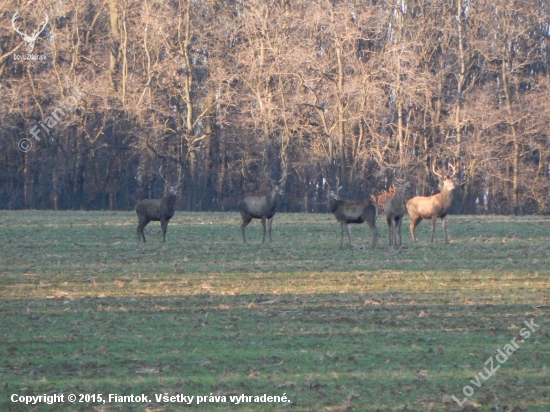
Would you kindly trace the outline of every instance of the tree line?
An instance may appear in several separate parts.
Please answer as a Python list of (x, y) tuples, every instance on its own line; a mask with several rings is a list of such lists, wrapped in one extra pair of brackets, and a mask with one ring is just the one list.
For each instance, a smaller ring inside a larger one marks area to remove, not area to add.
[[(438, 192), (438, 179), (430, 172), (435, 164), (441, 171), (454, 164), (460, 182), (453, 207), (456, 213), (550, 213), (550, 8), (545, 0), (346, 0), (139, 0), (86, 0), (0, 1), (0, 209), (132, 209), (139, 199), (162, 197), (166, 185), (157, 172), (162, 165), (164, 176), (184, 176), (177, 203), (178, 209), (211, 211), (234, 210), (245, 194), (268, 194), (270, 182), (287, 174), (280, 211), (315, 212), (327, 211), (327, 185), (338, 180), (347, 199), (365, 199), (386, 193), (397, 179), (413, 181), (415, 194), (428, 195)], [(45, 20), (49, 21), (37, 38), (32, 53), (40, 58), (25, 60), (28, 44), (14, 28), (31, 35)], [(74, 109), (65, 104), (74, 93), (81, 97)], [(26, 152), (17, 146), (23, 138), (33, 146)]]

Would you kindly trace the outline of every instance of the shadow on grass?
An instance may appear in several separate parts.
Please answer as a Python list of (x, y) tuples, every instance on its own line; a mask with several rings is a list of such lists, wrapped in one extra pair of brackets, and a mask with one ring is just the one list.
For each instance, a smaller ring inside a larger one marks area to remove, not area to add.
[[(409, 406), (407, 410), (457, 410), (458, 406), (447, 398), (453, 394), (462, 399), (462, 389), (483, 366), (485, 361), (517, 335), (525, 320), (533, 319), (542, 325), (492, 378), (483, 383), (472, 398), (478, 406), (518, 406), (530, 411), (543, 411), (548, 403), (548, 382), (544, 368), (547, 361), (549, 332), (544, 322), (545, 313), (531, 304), (460, 304), (454, 299), (437, 298), (437, 293), (388, 291), (372, 293), (275, 294), (220, 295), (212, 293), (188, 295), (92, 297), (72, 298), (65, 296), (49, 299), (1, 299), (2, 313), (8, 324), (0, 328), (3, 338), (2, 381), (9, 394), (33, 395), (59, 393), (147, 394), (152, 402), (149, 406), (117, 402), (105, 405), (106, 410), (177, 410), (184, 405), (156, 403), (153, 394), (218, 395), (287, 395), (291, 402), (284, 409), (299, 410), (322, 410), (327, 407), (370, 411)], [(284, 406), (260, 404), (236, 405), (215, 403), (196, 406), (199, 410), (274, 410)], [(1, 410), (29, 410), (6, 399), (0, 403)], [(76, 406), (76, 410), (93, 410), (92, 402)], [(56, 406), (41, 405), (39, 410), (58, 410)]]

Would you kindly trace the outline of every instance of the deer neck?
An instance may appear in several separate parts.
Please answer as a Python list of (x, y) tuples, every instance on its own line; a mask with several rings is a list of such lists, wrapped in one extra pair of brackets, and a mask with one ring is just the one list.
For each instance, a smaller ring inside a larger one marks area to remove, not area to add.
[(278, 191), (272, 190), (272, 191), (267, 197), (267, 201), (269, 206), (273, 207), (277, 205), (279, 197), (279, 195)]
[(396, 205), (400, 205), (403, 201), (403, 200), (405, 193), (405, 189), (398, 189), (394, 197), (394, 202)]
[(453, 192), (454, 188), (452, 189), (447, 188), (449, 187), (444, 186), (441, 191), (440, 193), (441, 203), (446, 206), (444, 207), (448, 207), (451, 205), (453, 198)]
[(334, 212), (337, 208), (339, 200), (336, 199), (331, 197), (330, 199), (329, 197), (329, 210), (332, 212)]
[(170, 206), (173, 206), (175, 202), (176, 198), (176, 195), (172, 194), (173, 193), (169, 193), (164, 196), (164, 203)]

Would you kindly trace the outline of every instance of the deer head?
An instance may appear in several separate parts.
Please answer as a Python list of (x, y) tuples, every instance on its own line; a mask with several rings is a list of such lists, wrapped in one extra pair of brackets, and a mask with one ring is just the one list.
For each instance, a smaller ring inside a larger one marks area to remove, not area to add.
[(455, 175), (456, 174), (456, 170), (454, 166), (450, 163), (449, 164), (450, 168), (452, 169), (452, 173), (447, 172), (445, 176), (441, 174), (439, 174), (436, 170), (436, 166), (434, 163), (433, 167), (433, 171), (436, 176), (443, 180), (443, 188), (449, 190), (449, 191), (453, 190), (456, 186), (452, 179)]
[(329, 189), (328, 196), (329, 201), (332, 199), (336, 200), (340, 200), (339, 193), (339, 192), (342, 188), (342, 187), (339, 183), (339, 179), (340, 178), (336, 177), (336, 186), (335, 190), (333, 190), (327, 180), (327, 185)]
[(183, 179), (181, 168), (180, 167), (178, 179), (175, 183), (172, 183), (166, 179), (165, 178), (162, 173), (162, 166), (160, 166), (159, 169), (159, 174), (160, 176), (163, 180), (168, 188), (168, 192), (173, 195), (176, 195), (178, 189)]
[(286, 167), (283, 168), (283, 173), (280, 179), (279, 180), (275, 180), (268, 176), (267, 169), (267, 164), (264, 168), (264, 174), (266, 178), (270, 181), (271, 181), (273, 189), (274, 188), (278, 188), (279, 193), (277, 194), (283, 195), (283, 186), (285, 185), (287, 174)]

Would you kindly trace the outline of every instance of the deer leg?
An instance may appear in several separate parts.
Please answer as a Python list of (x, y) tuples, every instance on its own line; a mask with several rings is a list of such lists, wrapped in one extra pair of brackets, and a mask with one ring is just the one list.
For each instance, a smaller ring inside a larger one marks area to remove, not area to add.
[[(142, 240), (142, 234), (143, 228), (142, 228), (140, 223), (139, 222), (136, 230), (138, 241), (139, 242), (141, 242)], [(144, 244), (145, 243), (146, 243), (145, 239), (143, 239)]]
[(262, 217), (261, 219), (263, 228), (263, 239), (262, 243), (265, 243), (266, 227), (266, 217)]
[(387, 218), (387, 221), (389, 229), (389, 247), (393, 246), (392, 245), (393, 231), (393, 219), (389, 218)]
[(373, 238), (371, 248), (374, 249), (376, 248), (378, 234), (378, 230), (375, 225), (375, 223), (370, 221), (371, 220), (367, 220), (367, 223), (371, 230), (373, 234)]
[(410, 227), (410, 231), (412, 236), (413, 242), (417, 242), (417, 239), (415, 235), (415, 229), (421, 221), (423, 219), (419, 216), (415, 216), (417, 217), (411, 216)]
[(431, 233), (431, 243), (433, 243), (433, 239), (434, 235), (436, 221), (437, 217), (435, 216), (434, 215), (431, 219), (432, 226)]
[(345, 226), (348, 238), (348, 245), (351, 247), (353, 247), (351, 240), (350, 232), (350, 228), (349, 224), (345, 224)]
[(345, 229), (344, 226), (345, 224), (343, 222), (339, 222), (341, 223), (341, 244), (340, 249), (343, 249), (344, 231)]
[(141, 242), (142, 239), (144, 244), (146, 241), (143, 230), (144, 230), (144, 228), (150, 221), (150, 219), (144, 218), (140, 218), (139, 221), (137, 229), (138, 242)]
[(392, 244), (394, 248), (397, 246), (397, 236), (396, 231), (398, 226), (397, 225), (399, 224), (398, 221), (392, 219)]
[(446, 217), (442, 217), (441, 224), (442, 222), (442, 229), (444, 233), (445, 241), (445, 243), (449, 243), (446, 230)]
[(392, 223), (392, 246), (395, 248), (397, 246), (396, 227), (396, 223), (394, 220)]
[(160, 221), (162, 230), (163, 238), (162, 243), (164, 243), (166, 242), (165, 239), (167, 227), (168, 221), (164, 220), (162, 220)]
[(243, 239), (243, 242), (246, 243), (245, 234), (245, 230), (248, 224), (249, 224), (252, 219), (253, 218), (251, 218), (244, 216), (243, 217), (243, 222), (241, 226), (242, 235)]
[(269, 218), (267, 221), (268, 228), (269, 240), (271, 242), (272, 242), (271, 233), (272, 224), (273, 218)]
[[(399, 237), (399, 242), (398, 246), (401, 247), (402, 243), (401, 236), (401, 231), (402, 217), (398, 219), (396, 223), (397, 223), (397, 233)], [(397, 240), (397, 236), (395, 239), (394, 245)]]

